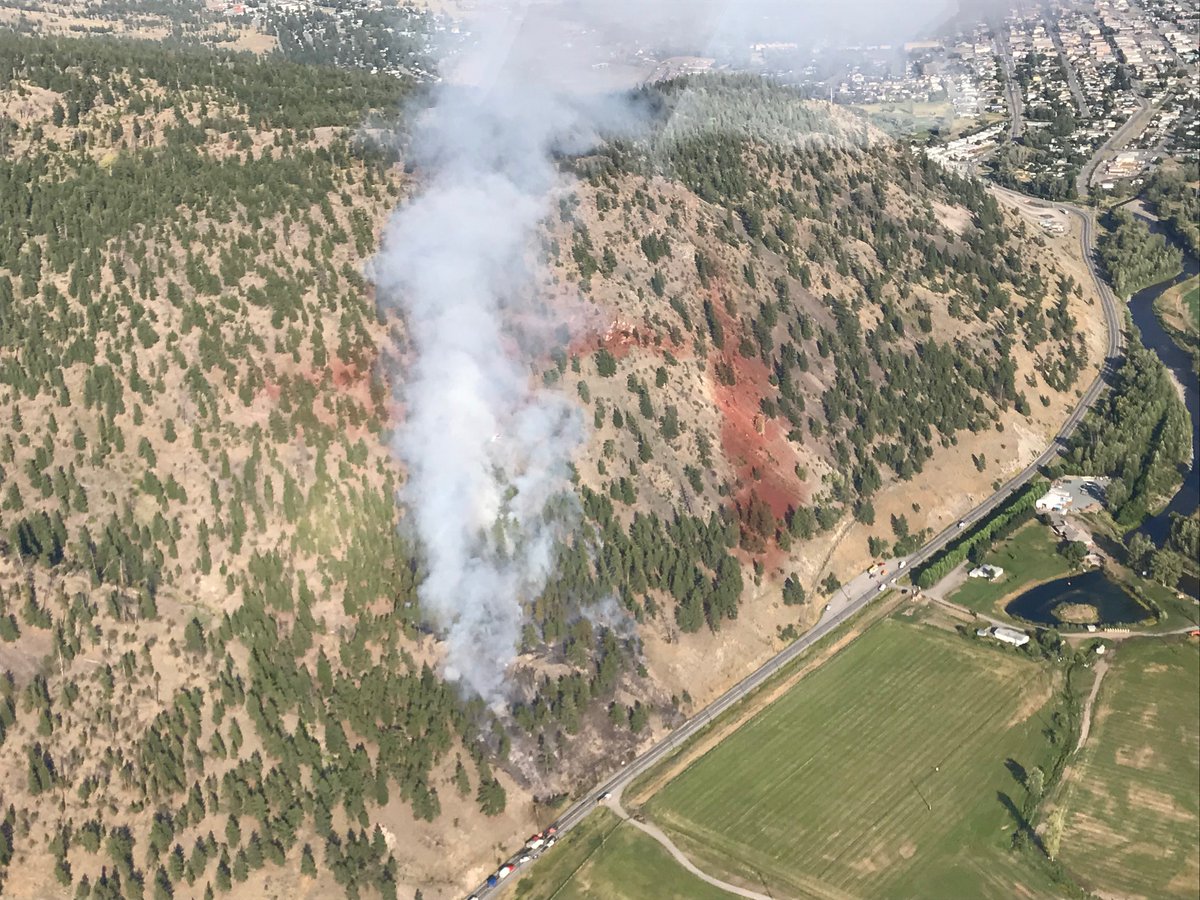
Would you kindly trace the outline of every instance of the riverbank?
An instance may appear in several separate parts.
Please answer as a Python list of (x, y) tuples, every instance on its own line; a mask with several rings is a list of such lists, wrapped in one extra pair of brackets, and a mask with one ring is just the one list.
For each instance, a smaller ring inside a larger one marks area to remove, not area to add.
[(1200, 349), (1200, 276), (1193, 276), (1186, 281), (1178, 283), (1165, 290), (1154, 300), (1153, 309), (1158, 321), (1180, 349), (1193, 355), (1193, 374)]
[(1172, 240), (1160, 223), (1149, 221), (1130, 210), (1117, 205), (1102, 216), (1096, 251), (1110, 283), (1118, 296), (1129, 298), (1149, 288), (1175, 278), (1183, 269), (1184, 252)]
[[(1182, 256), (1182, 271), (1172, 279), (1141, 290), (1128, 299), (1128, 306), (1133, 323), (1139, 330), (1143, 345), (1156, 354), (1181, 391), (1192, 430), (1192, 460), (1183, 476), (1181, 485), (1161, 511), (1147, 518), (1136, 530), (1146, 535), (1158, 546), (1162, 546), (1169, 533), (1172, 512), (1186, 516), (1192, 514), (1200, 503), (1200, 487), (1197, 483), (1197, 451), (1200, 447), (1200, 385), (1196, 382), (1195, 351), (1180, 343), (1169, 324), (1159, 313), (1162, 304), (1170, 304), (1176, 290), (1198, 281), (1200, 261), (1186, 252)], [(1149, 230), (1171, 240), (1160, 222), (1143, 219)]]

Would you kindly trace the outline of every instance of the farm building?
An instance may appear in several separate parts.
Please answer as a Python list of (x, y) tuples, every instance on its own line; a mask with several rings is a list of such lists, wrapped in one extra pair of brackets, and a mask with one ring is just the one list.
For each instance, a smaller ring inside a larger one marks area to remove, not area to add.
[(1037, 514), (1064, 515), (1085, 511), (1102, 506), (1109, 479), (1101, 476), (1079, 475), (1071, 475), (1059, 479), (1034, 503)]
[(975, 633), (981, 637), (992, 637), (998, 640), (1016, 647), (1022, 647), (1030, 641), (1029, 635), (1019, 630), (1002, 626), (993, 626), (986, 628), (980, 629)]
[(1035, 502), (1035, 508), (1038, 513), (1053, 512), (1061, 512), (1069, 507), (1072, 499), (1068, 493), (1058, 488), (1052, 488)]
[(971, 570), (968, 574), (970, 578), (981, 578), (989, 580), (995, 580), (1004, 574), (1004, 570), (1002, 567), (985, 564)]
[(1090, 548), (1094, 542), (1091, 532), (1073, 522), (1064, 519), (1061, 523), (1057, 522), (1052, 526), (1054, 531), (1066, 541), (1083, 543)]

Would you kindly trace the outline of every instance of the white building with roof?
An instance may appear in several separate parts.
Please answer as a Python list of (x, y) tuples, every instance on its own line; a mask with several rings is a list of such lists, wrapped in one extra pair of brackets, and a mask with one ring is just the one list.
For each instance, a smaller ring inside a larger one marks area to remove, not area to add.
[(1004, 626), (997, 625), (977, 630), (976, 635), (982, 637), (992, 637), (1000, 641), (1016, 647), (1024, 646), (1030, 642), (1030, 638), (1028, 634), (1022, 631)]

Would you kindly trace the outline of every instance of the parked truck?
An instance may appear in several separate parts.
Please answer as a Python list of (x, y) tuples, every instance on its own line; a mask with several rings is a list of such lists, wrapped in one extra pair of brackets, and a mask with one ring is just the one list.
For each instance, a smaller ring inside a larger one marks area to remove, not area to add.
[(525, 845), (526, 849), (532, 850), (536, 850), (546, 845), (551, 838), (557, 833), (557, 828), (553, 825), (546, 828), (544, 831), (533, 834), (526, 840)]

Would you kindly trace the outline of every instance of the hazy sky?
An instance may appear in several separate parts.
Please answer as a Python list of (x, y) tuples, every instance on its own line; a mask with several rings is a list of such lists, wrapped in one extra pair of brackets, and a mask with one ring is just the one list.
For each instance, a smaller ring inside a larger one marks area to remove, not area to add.
[(692, 44), (699, 51), (724, 44), (739, 45), (762, 41), (831, 42), (904, 42), (925, 33), (929, 28), (949, 18), (958, 8), (955, 0), (770, 0), (609, 0), (600, 4), (587, 0), (551, 0), (543, 4), (529, 4), (527, 9), (537, 15), (557, 6), (570, 11), (570, 15), (599, 24), (615, 37), (632, 35), (669, 43)]

